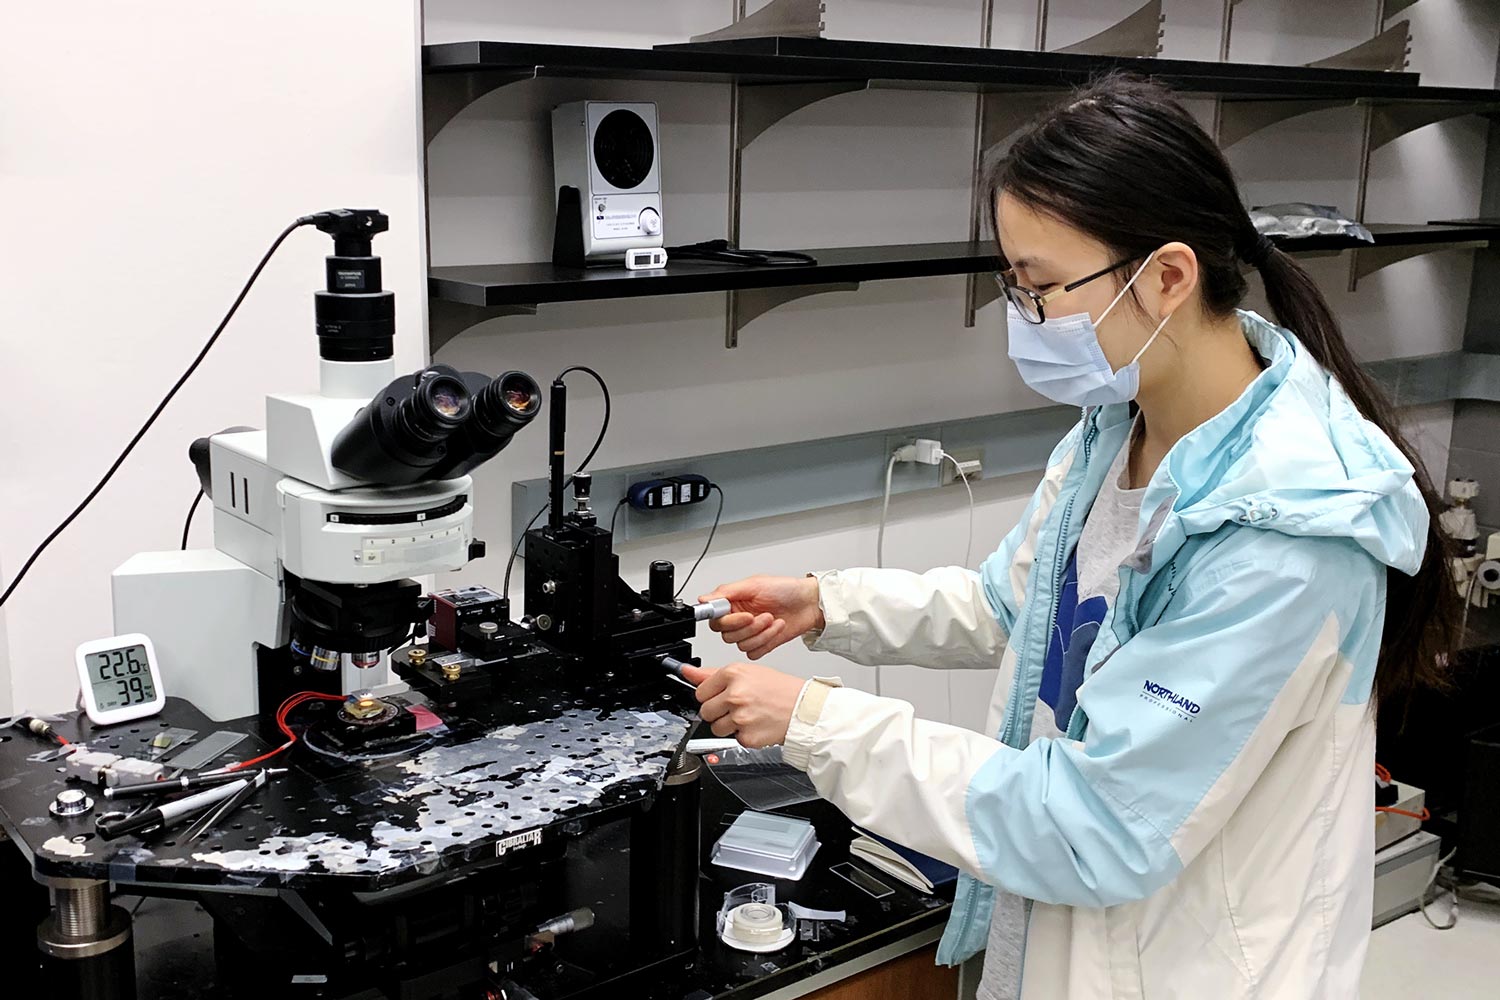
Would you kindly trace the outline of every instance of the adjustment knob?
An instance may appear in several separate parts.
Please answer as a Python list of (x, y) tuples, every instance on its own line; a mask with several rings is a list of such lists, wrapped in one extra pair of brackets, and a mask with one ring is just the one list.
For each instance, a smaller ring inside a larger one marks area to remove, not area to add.
[(86, 814), (94, 808), (94, 801), (84, 792), (78, 789), (67, 789), (58, 793), (50, 808), (53, 815), (62, 818), (67, 818)]
[(649, 570), (648, 585), (648, 597), (651, 602), (659, 604), (666, 604), (672, 601), (675, 592), (674, 577), (675, 573), (673, 563), (665, 560), (659, 560), (651, 563)]
[(656, 209), (648, 207), (642, 210), (639, 217), (639, 224), (642, 231), (648, 235), (655, 236), (660, 234), (662, 229), (661, 216)]

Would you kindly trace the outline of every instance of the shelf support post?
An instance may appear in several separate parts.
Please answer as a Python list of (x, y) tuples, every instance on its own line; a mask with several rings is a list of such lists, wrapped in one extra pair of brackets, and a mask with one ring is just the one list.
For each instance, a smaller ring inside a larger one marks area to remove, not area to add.
[[(729, 114), (730, 122), (730, 151), (728, 197), (727, 240), (739, 247), (742, 235), (743, 153), (747, 146), (775, 124), (796, 111), (833, 96), (869, 88), (868, 79), (803, 83), (769, 84), (742, 84), (737, 81), (731, 85)], [(739, 316), (738, 291), (730, 290), (726, 295), (725, 347), (730, 350), (738, 346)]]
[[(984, 236), (991, 206), (986, 203), (983, 181), (990, 167), (1003, 150), (1002, 143), (1037, 115), (1056, 102), (1060, 95), (1055, 92), (1027, 92), (1008, 94), (1001, 101), (991, 100), (981, 91), (976, 110), (976, 140), (971, 194), (970, 241), (977, 242)], [(998, 291), (987, 274), (968, 274), (966, 278), (964, 328), (974, 328), (977, 310), (998, 297)]]

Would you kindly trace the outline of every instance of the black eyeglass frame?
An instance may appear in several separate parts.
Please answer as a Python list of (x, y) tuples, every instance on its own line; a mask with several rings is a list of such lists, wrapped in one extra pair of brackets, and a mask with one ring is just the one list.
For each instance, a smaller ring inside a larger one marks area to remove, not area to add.
[[(993, 276), (1007, 301), (1014, 305), (1024, 320), (1037, 326), (1046, 321), (1045, 304), (1058, 296), (1069, 292), (1134, 262), (1139, 257), (1132, 257), (1120, 261), (1044, 294), (1020, 286), (1014, 282), (1015, 273), (1013, 268), (994, 271)], [(1017, 296), (1026, 295), (1034, 307), (1037, 318), (1033, 319)]]

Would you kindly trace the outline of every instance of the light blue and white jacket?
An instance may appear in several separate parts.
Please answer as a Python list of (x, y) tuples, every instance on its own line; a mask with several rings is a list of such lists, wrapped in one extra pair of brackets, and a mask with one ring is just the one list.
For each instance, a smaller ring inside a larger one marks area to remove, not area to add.
[(1372, 916), (1375, 728), (1370, 699), (1385, 610), (1387, 567), (1413, 574), (1423, 555), (1428, 516), (1408, 461), (1289, 332), (1245, 311), (1244, 334), (1268, 365), (1235, 403), (1178, 441), (1144, 492), (1136, 550), (1120, 568), (1121, 588), (1091, 648), (1065, 738), (1028, 740), (1062, 573), (1106, 470), (1129, 434), (1127, 406), (1093, 408), (1057, 448), (1022, 520), (979, 570), (850, 570), (818, 574), (826, 627), (808, 643), (861, 663), (1000, 669), (986, 734), (914, 718), (912, 706), (817, 679), (803, 687), (784, 751), (856, 823), (964, 870), (938, 959), (954, 964), (984, 947), (997, 888), (1032, 900), (1024, 952), (1023, 1000), (1355, 998)]

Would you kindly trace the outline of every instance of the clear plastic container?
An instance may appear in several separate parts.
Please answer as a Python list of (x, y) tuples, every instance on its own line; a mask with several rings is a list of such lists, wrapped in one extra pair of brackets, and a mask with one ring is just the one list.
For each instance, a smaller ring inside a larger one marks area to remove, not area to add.
[(711, 862), (724, 867), (747, 871), (770, 877), (795, 881), (802, 878), (820, 845), (816, 838), (813, 825), (805, 819), (748, 811), (741, 814), (715, 844), (711, 852)]

